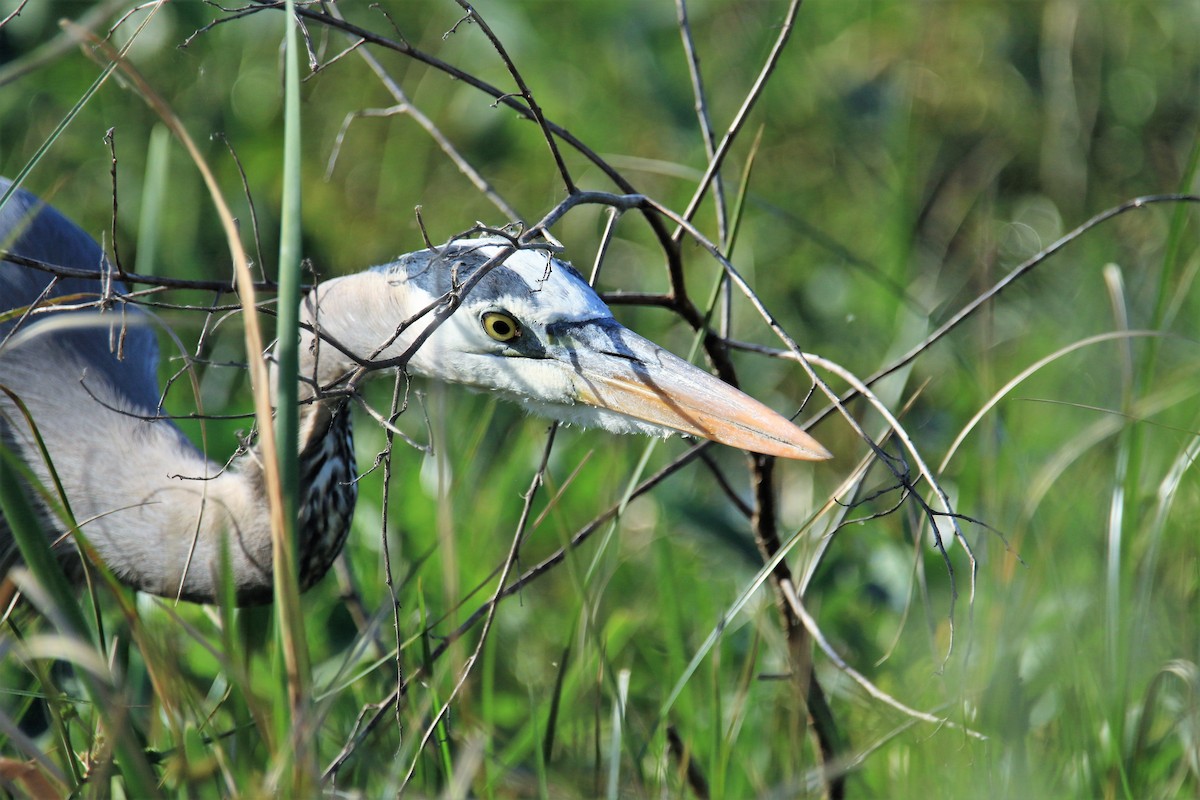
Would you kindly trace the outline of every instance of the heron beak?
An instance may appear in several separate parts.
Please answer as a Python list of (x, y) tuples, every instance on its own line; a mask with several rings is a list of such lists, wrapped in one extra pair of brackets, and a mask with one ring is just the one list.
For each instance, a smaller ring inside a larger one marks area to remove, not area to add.
[(828, 450), (786, 418), (746, 394), (611, 320), (577, 323), (559, 323), (553, 332), (552, 342), (566, 350), (560, 357), (574, 370), (578, 401), (687, 434), (701, 437), (744, 450), (786, 458), (815, 461), (832, 458)]

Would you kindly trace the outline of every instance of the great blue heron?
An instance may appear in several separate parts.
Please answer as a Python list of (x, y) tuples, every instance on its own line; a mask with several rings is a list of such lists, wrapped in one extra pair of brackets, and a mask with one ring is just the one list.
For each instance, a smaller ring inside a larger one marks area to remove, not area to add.
[[(174, 424), (160, 417), (156, 337), (134, 304), (97, 311), (103, 288), (98, 281), (56, 277), (25, 265), (0, 263), (0, 385), (22, 399), (42, 437), (75, 517), (96, 552), (119, 579), (141, 590), (168, 597), (210, 602), (216, 596), (222, 551), (227, 552), (239, 603), (265, 602), (272, 594), (272, 552), (262, 467), (253, 449), (226, 470), (205, 458)], [(764, 405), (623, 327), (578, 272), (542, 251), (518, 250), (479, 279), (454, 313), (433, 331), (407, 363), (408, 372), (497, 393), (542, 416), (617, 432), (684, 433), (763, 453), (813, 461), (830, 457), (809, 435)], [(345, 541), (356, 497), (347, 394), (331, 392), (366, 359), (383, 360), (402, 354), (429, 323), (424, 320), (398, 333), (401, 324), (466, 282), (504, 249), (503, 241), (465, 240), (407, 255), (389, 264), (321, 283), (303, 302), (301, 362), (299, 559), (303, 589), (322, 578)], [(32, 260), (69, 268), (98, 270), (107, 264), (100, 246), (78, 226), (22, 190), (0, 210), (0, 249)], [(14, 449), (48, 487), (50, 470), (35, 444), (31, 427), (6, 393), (0, 391), (0, 445)], [(11, 534), (0, 518), (0, 577), (18, 558)], [(61, 529), (63, 524), (42, 507), (47, 529)]]

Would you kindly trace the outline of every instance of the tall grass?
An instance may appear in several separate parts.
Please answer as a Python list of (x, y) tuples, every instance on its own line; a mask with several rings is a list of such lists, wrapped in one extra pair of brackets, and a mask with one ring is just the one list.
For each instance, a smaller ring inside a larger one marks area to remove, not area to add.
[[(1194, 201), (1146, 204), (1081, 230), (1046, 259), (1034, 256), (1082, 222), (1135, 196), (1196, 190), (1200, 21), (1183, 3), (788, 3), (784, 2), (493, 4), (477, 9), (489, 28), (463, 20), (458, 3), (337, 4), (355, 30), (273, 9), (242, 14), (173, 3), (120, 22), (112, 39), (136, 74), (70, 48), (42, 62), (36, 48), (63, 35), (45, 7), (31, 3), (3, 29), (3, 53), (36, 67), (0, 89), (0, 165), (100, 236), (111, 229), (110, 157), (101, 136), (116, 126), (122, 247), (157, 227), (157, 275), (248, 280), (252, 217), (263, 220), (260, 252), (279, 252), (277, 305), (243, 290), (244, 309), (196, 290), (148, 295), (180, 341), (162, 376), (191, 371), (196, 397), (172, 383), (165, 404), (174, 414), (258, 411), (258, 435), (277, 438), (284, 498), (295, 439), (284, 412), (273, 417), (265, 381), (239, 366), (260, 363), (265, 340), (245, 337), (259, 300), (291, 343), (301, 258), (326, 278), (387, 260), (513, 209), (535, 222), (574, 184), (588, 190), (641, 193), (682, 214), (732, 122), (719, 202), (705, 194), (694, 217), (836, 393), (909, 353), (916, 356), (873, 388), (887, 414), (856, 398), (847, 407), (886, 458), (838, 415), (714, 260), (687, 237), (676, 258), (641, 212), (575, 207), (551, 231), (582, 270), (603, 250), (599, 282), (622, 321), (684, 354), (711, 331), (736, 343), (726, 360), (748, 392), (807, 421), (838, 457), (830, 464), (757, 467), (737, 453), (559, 429), (548, 450), (544, 424), (490, 398), (406, 381), (367, 390), (366, 399), (432, 456), (359, 415), (360, 506), (342, 564), (305, 596), (286, 586), (269, 612), (135, 599), (101, 579), (66, 638), (49, 638), (80, 604), (38, 557), (8, 460), (0, 460), (4, 515), (30, 546), (31, 598), (0, 630), (0, 777), (9, 792), (31, 794), (35, 773), (80, 794), (249, 796), (282, 791), (467, 797), (821, 796), (844, 782), (848, 796), (1178, 797), (1200, 791), (1200, 547), (1196, 519), (1197, 239)], [(828, 699), (842, 749), (821, 757), (802, 684), (809, 662)], [(516, 533), (524, 532), (512, 576), (547, 566), (497, 605), (485, 641), (479, 634)], [(783, 592), (755, 538), (766, 497), (775, 498), (776, 558), (796, 577)], [(221, 463), (250, 422), (209, 419), (190, 430)], [(790, 9), (797, 24), (757, 95), (753, 92)], [(659, 296), (674, 280), (696, 301), (696, 318)], [(945, 489), (965, 540), (937, 510), (928, 478)], [(31, 731), (32, 698), (48, 698), (52, 721), (45, 734)], [(787, 617), (815, 624), (803, 649), (780, 625)], [(520, 123), (522, 81), (545, 119)], [(960, 325), (923, 346), (955, 313), (986, 297)], [(173, 133), (165, 154), (146, 145), (163, 121)], [(86, 685), (64, 678), (54, 659), (69, 661)], [(308, 76), (295, 68), (311, 52), (323, 66)], [(1029, 266), (996, 296), (986, 294), (1023, 263)], [(979, 563), (969, 596), (967, 542)], [(558, 163), (542, 135), (557, 126)], [(281, 387), (295, 371), (280, 357)]]

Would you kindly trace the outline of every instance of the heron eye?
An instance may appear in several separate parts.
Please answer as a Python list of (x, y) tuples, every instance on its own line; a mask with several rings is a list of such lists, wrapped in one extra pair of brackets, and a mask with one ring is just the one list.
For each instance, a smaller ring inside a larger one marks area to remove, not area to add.
[(497, 341), (508, 342), (520, 336), (521, 328), (518, 322), (508, 314), (493, 311), (485, 313), (482, 317), (482, 323), (485, 330), (490, 337)]

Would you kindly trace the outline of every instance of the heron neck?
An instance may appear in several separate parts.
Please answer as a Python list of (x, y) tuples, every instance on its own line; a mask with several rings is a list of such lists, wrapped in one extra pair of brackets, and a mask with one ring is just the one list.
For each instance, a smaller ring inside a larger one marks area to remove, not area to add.
[[(356, 500), (356, 479), (349, 405), (346, 396), (329, 391), (355, 365), (352, 359), (308, 330), (302, 330), (299, 354), (299, 436), (297, 457), (299, 461), (299, 490), (296, 541), (301, 590), (309, 588), (324, 576), (346, 541)], [(233, 575), (239, 604), (270, 602), (273, 594), (273, 570), (271, 561), (270, 526), (261, 453), (249, 452), (223, 480), (206, 485), (213, 497), (196, 540), (195, 561), (204, 566), (190, 568), (183, 585), (183, 598), (208, 602), (213, 597), (212, 566), (226, 536), (230, 536)], [(313, 329), (317, 297), (327, 294), (324, 283), (304, 301), (301, 318)], [(326, 316), (337, 326), (330, 334), (340, 338), (348, 334), (341, 321), (343, 315), (329, 313), (331, 306), (326, 306)], [(356, 284), (352, 278), (334, 281), (344, 292)], [(162, 594), (174, 594), (174, 588), (156, 587), (150, 590)], [(348, 298), (332, 295), (331, 303)], [(272, 365), (272, 384), (276, 373)]]
[[(296, 537), (300, 587), (302, 591), (311, 587), (325, 575), (340, 551), (348, 534), (356, 500), (357, 488), (353, 454), (352, 426), (348, 407), (343, 398), (333, 398), (302, 405), (300, 417), (299, 468), (299, 496)], [(272, 570), (258, 568), (236, 577), (239, 604), (270, 603), (273, 593)], [(247, 455), (247, 477), (260, 486), (265, 479), (258, 454)]]

